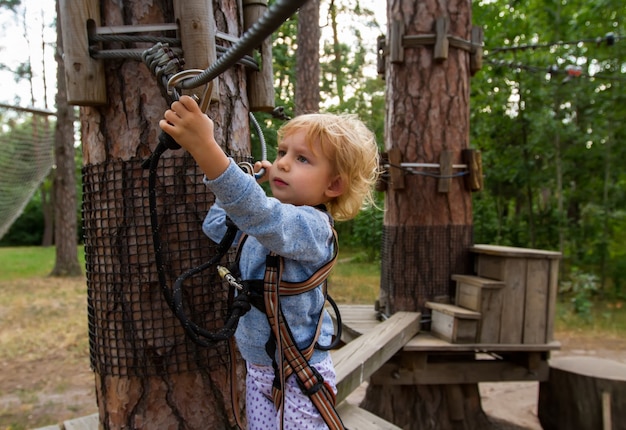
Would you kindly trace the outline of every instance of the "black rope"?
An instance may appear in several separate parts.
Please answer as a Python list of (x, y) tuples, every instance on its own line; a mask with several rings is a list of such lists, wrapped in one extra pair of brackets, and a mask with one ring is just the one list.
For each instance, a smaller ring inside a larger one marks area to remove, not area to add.
[[(183, 284), (187, 279), (203, 271), (216, 265), (230, 249), (238, 230), (232, 222), (228, 223), (227, 231), (217, 247), (215, 255), (207, 262), (186, 272), (177, 278), (171, 290), (167, 285), (158, 217), (156, 207), (156, 182), (158, 162), (161, 156), (169, 147), (164, 143), (160, 141), (149, 160), (149, 201), (152, 236), (159, 283), (166, 302), (172, 311), (181, 323), (187, 335), (196, 343), (202, 346), (213, 346), (216, 342), (226, 340), (233, 335), (237, 327), (239, 319), (251, 308), (248, 299), (248, 294), (244, 291), (237, 296), (232, 304), (230, 312), (223, 327), (215, 332), (211, 332), (199, 326), (190, 319), (184, 310)], [(146, 168), (145, 162), (142, 167)]]

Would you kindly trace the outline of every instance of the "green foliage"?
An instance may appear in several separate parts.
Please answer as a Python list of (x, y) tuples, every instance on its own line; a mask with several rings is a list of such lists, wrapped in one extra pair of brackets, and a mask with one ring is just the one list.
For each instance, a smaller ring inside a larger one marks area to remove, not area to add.
[(364, 254), (359, 261), (367, 261), (371, 262), (378, 261), (381, 249), (383, 225), (383, 209), (382, 196), (378, 195), (378, 207), (370, 207), (361, 211), (355, 219), (345, 222), (337, 223), (336, 227), (340, 240), (340, 250), (345, 246), (351, 248), (358, 248), (363, 250)]
[(597, 276), (591, 273), (585, 273), (575, 268), (570, 271), (568, 279), (561, 282), (560, 289), (560, 293), (565, 296), (570, 298), (573, 312), (585, 321), (589, 321), (592, 317), (593, 297), (598, 291), (598, 281)]
[(37, 193), (29, 202), (22, 213), (12, 225), (0, 241), (0, 246), (33, 246), (40, 245), (42, 242), (44, 227), (44, 222), (41, 199), (39, 193)]
[[(476, 242), (561, 250), (569, 267), (581, 267), (586, 272), (597, 277), (597, 287), (602, 294), (621, 293), (621, 279), (626, 269), (626, 256), (623, 251), (624, 235), (623, 209), (625, 180), (619, 160), (626, 160), (626, 147), (619, 144), (626, 136), (624, 93), (624, 68), (626, 64), (626, 25), (617, 12), (624, 8), (619, 0), (588, 3), (581, 0), (513, 2), (497, 0), (473, 4), (473, 22), (483, 27), (485, 34), (484, 68), (472, 78), (470, 106), (472, 146), (482, 151), (486, 188), (474, 197), (474, 219)], [(577, 301), (578, 310), (585, 310), (585, 298)], [(578, 67), (579, 75), (568, 72), (570, 67)]]

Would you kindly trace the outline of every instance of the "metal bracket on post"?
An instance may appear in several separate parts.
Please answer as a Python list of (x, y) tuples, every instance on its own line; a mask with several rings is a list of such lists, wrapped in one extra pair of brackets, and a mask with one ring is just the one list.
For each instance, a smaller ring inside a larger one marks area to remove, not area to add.
[[(440, 153), (440, 163), (402, 162), (402, 152), (395, 147), (386, 152), (381, 154), (381, 169), (383, 173), (376, 187), (377, 191), (387, 191), (389, 187), (393, 190), (401, 190), (405, 188), (405, 175), (415, 174), (433, 177), (438, 180), (438, 192), (443, 193), (449, 192), (452, 178), (464, 176), (466, 188), (472, 192), (481, 190), (483, 186), (483, 176), (480, 152), (472, 149), (465, 149), (461, 151), (462, 163), (458, 164), (453, 163), (454, 152), (445, 150)], [(430, 172), (426, 169), (439, 169), (438, 173)], [(455, 174), (455, 170), (463, 171)]]
[(378, 37), (378, 74), (384, 76), (384, 55), (389, 55), (391, 64), (399, 64), (404, 62), (404, 49), (425, 46), (433, 46), (433, 57), (436, 62), (444, 62), (448, 56), (449, 47), (465, 50), (471, 54), (471, 71), (473, 76), (482, 66), (483, 37), (482, 27), (473, 27), (472, 32), (472, 40), (467, 40), (448, 34), (449, 22), (449, 17), (441, 17), (436, 20), (435, 27), (435, 33), (431, 34), (405, 35), (405, 26), (403, 21), (399, 20), (392, 21), (389, 34), (389, 44), (385, 48), (385, 36)]

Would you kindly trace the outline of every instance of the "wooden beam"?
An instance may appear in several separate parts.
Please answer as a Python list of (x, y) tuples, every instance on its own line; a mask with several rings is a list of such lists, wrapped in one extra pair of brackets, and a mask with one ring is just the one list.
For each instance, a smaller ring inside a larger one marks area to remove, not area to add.
[(549, 372), (549, 364), (544, 360), (532, 371), (527, 368), (508, 361), (496, 360), (478, 360), (476, 361), (468, 361), (429, 363), (424, 368), (411, 370), (403, 368), (395, 364), (387, 363), (371, 376), (371, 383), (382, 385), (432, 385), (467, 384), (485, 382), (528, 381), (547, 381)]
[(331, 353), (337, 377), (337, 404), (343, 400), (357, 388), (398, 351), (415, 335), (419, 332), (421, 314), (410, 312), (397, 312), (387, 320), (377, 325), (375, 329), (359, 337), (345, 346)]
[(346, 401), (345, 401), (338, 405), (337, 409), (341, 417), (343, 422), (348, 429), (369, 430), (401, 430), (401, 428), (393, 424), (388, 422), (377, 416)]
[(60, 16), (63, 44), (62, 52), (65, 69), (65, 77), (67, 92), (67, 101), (69, 105), (90, 106), (105, 105), (107, 101), (105, 75), (103, 62), (91, 57), (89, 51), (89, 32), (101, 24), (99, 0), (87, 0), (76, 2), (72, 2), (68, 0), (60, 0)]
[(482, 351), (493, 352), (517, 352), (540, 351), (560, 350), (560, 342), (554, 341), (543, 344), (514, 344), (498, 343), (488, 344), (484, 343), (466, 344), (453, 344), (442, 339), (436, 338), (427, 332), (423, 332), (409, 341), (404, 347), (403, 351), (440, 352), (455, 352), (474, 351), (478, 352)]
[[(201, 0), (176, 0), (174, 3), (174, 13), (179, 27), (180, 37), (184, 54), (186, 68), (203, 70), (215, 63), (217, 59), (217, 55), (215, 43), (216, 29), (213, 7), (213, 3)], [(216, 78), (213, 82), (212, 91), (210, 96), (212, 102), (219, 102), (219, 82)]]

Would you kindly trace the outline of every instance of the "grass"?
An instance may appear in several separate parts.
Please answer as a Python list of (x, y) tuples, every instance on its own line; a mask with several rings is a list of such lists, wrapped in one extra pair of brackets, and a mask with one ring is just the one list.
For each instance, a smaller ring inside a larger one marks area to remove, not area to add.
[[(0, 281), (11, 280), (34, 277), (45, 277), (51, 272), (54, 266), (56, 256), (54, 247), (0, 247)], [(79, 262), (84, 268), (84, 256), (83, 247), (79, 246), (78, 251)]]
[[(54, 265), (54, 248), (0, 248), (0, 355), (1, 371), (0, 378), (0, 429), (7, 430), (31, 429), (77, 417), (73, 402), (64, 400), (71, 386), (91, 387), (83, 382), (94, 378), (89, 366), (86, 284), (84, 277), (62, 278), (48, 276)], [(92, 400), (79, 413), (93, 411), (95, 404)]]
[(378, 298), (380, 275), (380, 271), (379, 264), (375, 262), (369, 262), (364, 260), (364, 254), (357, 250), (347, 249), (339, 252), (338, 260), (329, 278), (329, 293), (334, 300), (338, 303), (349, 304), (374, 304)]

